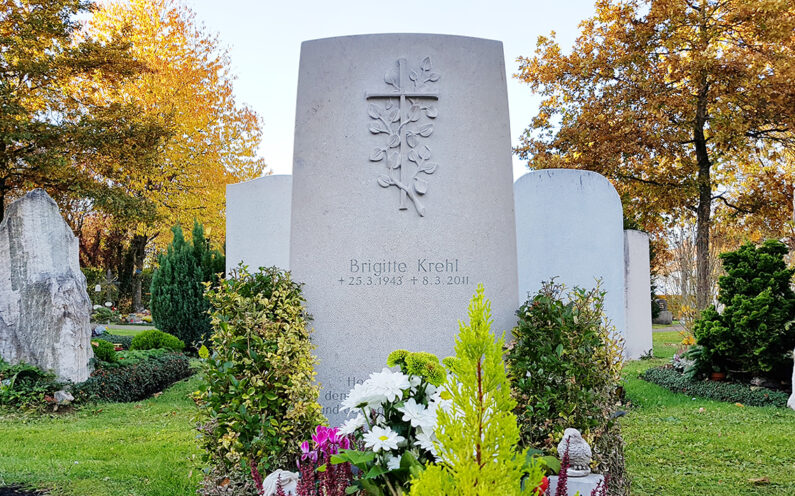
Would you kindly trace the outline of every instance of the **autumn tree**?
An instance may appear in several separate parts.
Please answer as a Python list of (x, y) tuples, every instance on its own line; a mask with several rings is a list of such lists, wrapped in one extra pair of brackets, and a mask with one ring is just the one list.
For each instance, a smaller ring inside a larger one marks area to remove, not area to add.
[[(226, 184), (252, 179), (262, 174), (265, 165), (256, 152), (261, 138), (260, 121), (253, 111), (235, 101), (228, 53), (219, 47), (218, 39), (196, 23), (194, 14), (180, 2), (168, 0), (131, 0), (106, 3), (97, 8), (84, 33), (102, 40), (120, 38), (129, 43), (134, 56), (146, 64), (148, 71), (127, 82), (117, 91), (102, 94), (104, 104), (131, 102), (145, 115), (168, 126), (171, 133), (158, 150), (155, 168), (131, 170), (122, 185), (131, 197), (145, 199), (153, 204), (153, 216), (129, 223), (132, 235), (130, 244), (133, 279), (133, 307), (140, 307), (141, 282), (140, 275), (150, 242), (159, 238), (161, 246), (167, 241), (165, 234), (176, 224), (191, 225), (194, 219), (200, 219), (214, 239), (223, 242), (225, 193)], [(87, 94), (96, 95), (94, 81), (87, 81), (81, 88)]]
[(613, 181), (625, 201), (625, 208), (645, 225), (659, 225), (660, 213), (676, 216), (696, 215), (697, 308), (707, 306), (710, 232), (713, 213), (717, 210), (773, 233), (781, 233), (791, 216), (793, 158), (787, 158), (795, 142), (795, 5), (791, 0), (598, 0), (594, 17), (581, 22), (581, 32), (571, 52), (566, 54), (552, 37), (540, 37), (534, 57), (520, 58), (518, 77), (545, 98), (516, 151), (533, 168), (577, 168), (597, 171)]

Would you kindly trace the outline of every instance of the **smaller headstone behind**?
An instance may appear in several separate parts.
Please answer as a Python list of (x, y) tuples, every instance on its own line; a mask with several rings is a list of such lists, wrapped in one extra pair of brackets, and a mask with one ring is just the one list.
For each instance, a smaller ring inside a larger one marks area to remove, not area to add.
[(260, 267), (276, 266), (283, 269), (289, 269), (292, 175), (272, 175), (241, 183), (227, 185), (226, 198), (226, 270), (228, 274), (242, 262), (253, 272)]
[(625, 284), (626, 324), (627, 332), (625, 342), (625, 352), (628, 359), (637, 359), (644, 355), (652, 349), (652, 320), (651, 313), (649, 237), (647, 233), (635, 230), (625, 230)]
[(80, 269), (78, 240), (60, 215), (57, 205), (44, 190), (36, 189), (9, 205), (0, 227), (0, 269), (0, 357), (12, 364), (23, 362), (54, 372), (59, 379), (81, 382), (89, 377), (89, 361), (93, 356), (90, 325), (91, 303), (86, 290), (86, 279)]

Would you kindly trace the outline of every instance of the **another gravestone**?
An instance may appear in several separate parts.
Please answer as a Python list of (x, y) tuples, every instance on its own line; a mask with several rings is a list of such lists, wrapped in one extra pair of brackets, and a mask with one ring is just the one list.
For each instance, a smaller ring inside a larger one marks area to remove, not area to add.
[(478, 282), (483, 284), (492, 303), (495, 331), (512, 329), (518, 304), (510, 138), (503, 49), (501, 42), (456, 36), (391, 34), (343, 37), (310, 41), (302, 45), (296, 118), (290, 267), (295, 279), (304, 283), (308, 309), (313, 316), (323, 411), (334, 426), (344, 418), (338, 406), (352, 386), (384, 366), (388, 353), (397, 348), (430, 352), (443, 357), (453, 354), (459, 319), (466, 319), (467, 306)]
[(0, 270), (0, 357), (10, 363), (25, 362), (54, 372), (59, 379), (80, 382), (86, 380), (89, 374), (89, 361), (93, 356), (90, 324), (91, 303), (86, 290), (86, 280), (79, 267), (78, 240), (60, 215), (57, 205), (42, 189), (36, 189), (10, 205), (0, 226)]
[(516, 180), (514, 188), (516, 207), (516, 222), (519, 281), (519, 298), (524, 301), (541, 287), (542, 282), (556, 277), (555, 281), (573, 287), (594, 288), (597, 279), (602, 279), (601, 287), (606, 293), (604, 309), (607, 317), (615, 327), (621, 337), (626, 337), (624, 292), (625, 285), (623, 216), (621, 201), (616, 191), (607, 179), (595, 172), (564, 169), (534, 170)]
[(227, 242), (226, 263), (227, 275), (242, 262), (252, 271), (262, 267), (276, 266), (285, 269), (289, 269), (289, 255), (292, 177), (288, 175), (272, 175), (241, 183), (227, 185), (226, 198), (226, 238)]
[(658, 316), (653, 319), (653, 324), (671, 325), (673, 321), (673, 316), (672, 312), (668, 308), (668, 304), (666, 300), (662, 298), (655, 300), (659, 310)]
[(625, 260), (625, 289), (626, 321), (625, 353), (628, 359), (637, 359), (646, 354), (653, 348), (652, 335), (650, 262), (649, 247), (649, 237), (647, 233), (635, 230), (625, 230), (624, 256)]

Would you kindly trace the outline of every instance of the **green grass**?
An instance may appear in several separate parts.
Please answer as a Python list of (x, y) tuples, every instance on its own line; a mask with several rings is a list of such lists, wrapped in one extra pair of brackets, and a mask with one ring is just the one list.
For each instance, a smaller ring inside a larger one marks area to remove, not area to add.
[[(666, 363), (674, 353), (681, 338), (677, 332), (654, 333), (655, 359), (631, 362), (625, 366), (625, 389), (633, 406), (622, 422), (626, 448), (627, 467), (633, 481), (632, 495), (681, 496), (795, 495), (795, 442), (795, 412), (787, 409), (747, 407), (684, 396), (638, 379), (638, 374), (647, 368)], [(753, 483), (753, 479), (767, 478), (769, 483)]]
[(107, 332), (114, 335), (135, 336), (148, 329), (146, 328), (140, 329), (120, 328), (112, 324), (108, 326), (108, 330)]
[(195, 458), (198, 454), (191, 418), (196, 410), (188, 395), (197, 388), (198, 379), (194, 376), (173, 386), (157, 398), (127, 404), (102, 404), (84, 407), (76, 413), (55, 417), (0, 416), (0, 485), (21, 484), (49, 489), (53, 495), (86, 496), (164, 496), (193, 495), (199, 479)]

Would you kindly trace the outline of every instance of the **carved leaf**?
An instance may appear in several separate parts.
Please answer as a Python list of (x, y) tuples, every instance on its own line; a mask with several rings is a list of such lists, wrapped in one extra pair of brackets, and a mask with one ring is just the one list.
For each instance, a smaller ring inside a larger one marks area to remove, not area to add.
[(396, 122), (400, 120), (400, 113), (398, 108), (393, 108), (388, 115), (388, 120), (391, 122)]
[(390, 71), (385, 74), (384, 81), (388, 84), (394, 87), (400, 91), (399, 82), (400, 76), (399, 69), (399, 65), (396, 63)]
[(415, 178), (414, 187), (416, 193), (420, 195), (424, 195), (427, 191), (428, 186), (428, 182), (424, 180), (419, 178)]
[(438, 109), (434, 106), (428, 106), (426, 109), (426, 116), (432, 119), (437, 117), (438, 115)]
[(430, 158), (431, 156), (431, 151), (428, 146), (424, 146), (419, 150), (418, 154), (421, 159), (426, 160)]
[(421, 63), (420, 67), (422, 71), (426, 72), (431, 70), (431, 61), (430, 57), (425, 57)]
[(420, 106), (415, 104), (411, 106), (408, 115), (408, 119), (411, 123), (419, 119), (421, 108)]
[(422, 126), (421, 126), (418, 132), (418, 134), (422, 136), (423, 137), (427, 137), (431, 135), (433, 131), (433, 124), (426, 124)]
[(433, 82), (435, 82), (439, 80), (440, 79), (440, 75), (437, 73), (430, 73), (427, 80)]
[(386, 188), (393, 184), (393, 182), (390, 177), (384, 174), (385, 175), (380, 175), (377, 180), (378, 184), (382, 187)]
[(438, 166), (438, 163), (432, 162), (427, 162), (421, 167), (420, 171), (427, 174), (433, 174)]
[(388, 146), (389, 148), (393, 148), (399, 146), (400, 142), (400, 136), (396, 134), (391, 134), (388, 140)]
[(401, 158), (400, 153), (396, 151), (389, 154), (387, 160), (387, 164), (390, 168), (395, 169), (399, 168), (401, 164)]
[(416, 163), (419, 161), (419, 158), (416, 150), (412, 149), (409, 153), (408, 156), (408, 160), (409, 160)]
[(416, 82), (417, 81), (419, 76), (418, 75), (415, 71), (412, 70), (409, 75), (409, 79)]
[(370, 132), (374, 134), (384, 133), (388, 133), (388, 131), (379, 123), (371, 123), (369, 127)]
[(385, 109), (387, 110), (391, 109), (393, 105), (391, 100), (387, 100), (385, 104)]
[(380, 107), (372, 103), (371, 102), (368, 106), (368, 114), (371, 118), (375, 119), (379, 119), (380, 117), (381, 111)]
[(415, 134), (407, 131), (406, 140), (409, 147), (413, 148), (418, 144), (418, 140)]
[(375, 162), (380, 161), (384, 158), (385, 153), (384, 149), (380, 148), (375, 148), (371, 153), (369, 159)]

